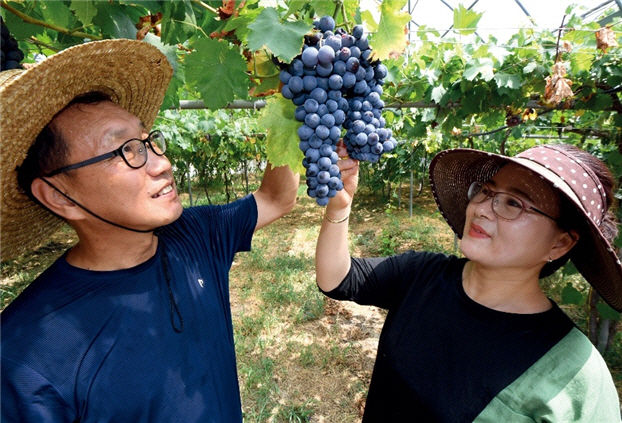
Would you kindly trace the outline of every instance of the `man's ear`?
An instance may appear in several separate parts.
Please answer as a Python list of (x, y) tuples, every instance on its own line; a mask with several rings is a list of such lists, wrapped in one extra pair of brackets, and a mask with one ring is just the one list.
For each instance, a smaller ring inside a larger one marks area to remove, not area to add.
[[(82, 215), (82, 210), (73, 202), (40, 178), (35, 178), (31, 184), (31, 192), (43, 205), (56, 214), (68, 220), (78, 220)], [(62, 189), (62, 186), (57, 189)]]
[(579, 239), (579, 233), (574, 230), (569, 231), (561, 233), (561, 234), (557, 242), (551, 250), (551, 259), (555, 260), (562, 257), (566, 254), (575, 246)]

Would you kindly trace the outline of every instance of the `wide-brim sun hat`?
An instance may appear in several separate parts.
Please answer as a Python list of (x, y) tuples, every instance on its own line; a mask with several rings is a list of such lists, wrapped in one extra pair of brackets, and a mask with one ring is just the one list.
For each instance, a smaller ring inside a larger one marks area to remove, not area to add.
[(146, 42), (127, 39), (116, 39), (90, 42), (71, 47), (53, 55), (28, 70), (5, 71), (0, 73), (0, 172), (1, 177), (0, 254), (2, 261), (8, 260), (35, 248), (59, 229), (63, 221), (30, 199), (18, 185), (16, 168), (23, 162), (29, 149), (38, 135), (57, 113), (78, 96), (92, 92), (102, 92), (114, 102), (136, 116), (150, 129), (159, 111), (174, 70), (164, 55), (154, 46)]
[(577, 269), (609, 305), (618, 311), (622, 311), (622, 265), (614, 250), (601, 231), (600, 227), (606, 212), (606, 198), (600, 182), (592, 170), (564, 150), (553, 145), (544, 145), (531, 148), (513, 157), (505, 156), (477, 150), (460, 148), (443, 151), (435, 156), (430, 165), (429, 174), (433, 195), (441, 214), (458, 237), (462, 238), (466, 217), (466, 209), (469, 202), (467, 195), (469, 186), (476, 181), (485, 182), (492, 178), (497, 171), (509, 163), (514, 163), (531, 171), (546, 181), (571, 202), (585, 219), (586, 230), (570, 253), (570, 259)]

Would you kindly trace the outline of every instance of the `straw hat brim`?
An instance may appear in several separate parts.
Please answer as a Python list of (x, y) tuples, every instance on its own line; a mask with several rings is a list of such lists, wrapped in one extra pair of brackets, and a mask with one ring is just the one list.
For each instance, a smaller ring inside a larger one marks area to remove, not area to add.
[[(551, 175), (539, 166), (532, 166), (530, 162), (524, 160), (471, 149), (454, 149), (441, 152), (431, 162), (429, 172), (430, 181), (434, 197), (441, 214), (458, 237), (462, 238), (466, 217), (466, 209), (468, 204), (467, 191), (473, 181), (488, 181), (500, 168), (509, 163), (514, 163), (536, 173), (553, 185), (556, 181), (551, 181)], [(620, 261), (609, 242), (605, 239), (596, 223), (587, 216), (575, 196), (558, 186), (559, 193), (569, 199), (585, 217), (586, 225), (589, 229), (571, 251), (570, 258), (577, 269), (611, 307), (618, 311), (622, 311), (622, 268)]]
[(1, 244), (1, 260), (5, 261), (33, 249), (57, 230), (63, 223), (60, 219), (30, 200), (18, 186), (16, 169), (24, 160), (28, 150), (38, 135), (54, 116), (77, 96), (91, 92), (101, 92), (109, 96), (111, 100), (141, 119), (147, 128), (151, 128), (159, 111), (173, 72), (172, 68), (164, 55), (154, 46), (146, 42), (126, 39), (114, 39), (87, 43), (72, 47), (53, 55), (30, 69), (23, 71), (7, 71), (0, 73), (0, 166), (2, 189), (0, 222)]

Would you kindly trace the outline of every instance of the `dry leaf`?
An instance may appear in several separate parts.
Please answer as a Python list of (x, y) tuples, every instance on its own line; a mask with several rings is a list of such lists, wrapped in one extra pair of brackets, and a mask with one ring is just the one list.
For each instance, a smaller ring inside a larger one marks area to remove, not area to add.
[(522, 114), (522, 121), (524, 122), (528, 120), (535, 120), (537, 117), (537, 112), (532, 108), (528, 108), (524, 110)]
[(562, 50), (566, 52), (571, 52), (573, 47), (572, 48), (572, 44), (567, 40), (564, 40), (562, 44)]
[(573, 97), (574, 94), (571, 88), (572, 82), (571, 80), (564, 77), (566, 73), (566, 69), (560, 61), (553, 66), (553, 75), (547, 77), (544, 97), (544, 101), (554, 106), (557, 105), (567, 98)]
[(615, 47), (619, 46), (618, 45), (614, 32), (610, 26), (605, 26), (595, 33), (597, 44), (597, 48), (605, 52), (606, 52), (608, 48)]
[(162, 19), (162, 13), (158, 12), (157, 14), (151, 15), (143, 16), (139, 18), (139, 22), (134, 26), (138, 29), (136, 37), (137, 40), (143, 40), (147, 34), (152, 30), (156, 36), (161, 36), (160, 23)]

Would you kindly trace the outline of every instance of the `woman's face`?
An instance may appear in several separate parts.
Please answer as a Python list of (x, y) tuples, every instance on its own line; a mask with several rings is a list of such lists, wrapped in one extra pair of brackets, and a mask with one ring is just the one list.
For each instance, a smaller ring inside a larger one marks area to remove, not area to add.
[(557, 195), (545, 181), (528, 170), (514, 164), (507, 164), (486, 184), (492, 191), (509, 193), (519, 198), (526, 205), (525, 209), (515, 220), (506, 220), (496, 215), (492, 208), (492, 197), (480, 203), (470, 202), (467, 208), (465, 225), (460, 247), (465, 257), (489, 267), (508, 269), (530, 270), (537, 271), (550, 259), (557, 259), (566, 253), (570, 248), (561, 249), (568, 234), (561, 231), (553, 220), (529, 209), (530, 205), (556, 219), (559, 215), (559, 200)]

